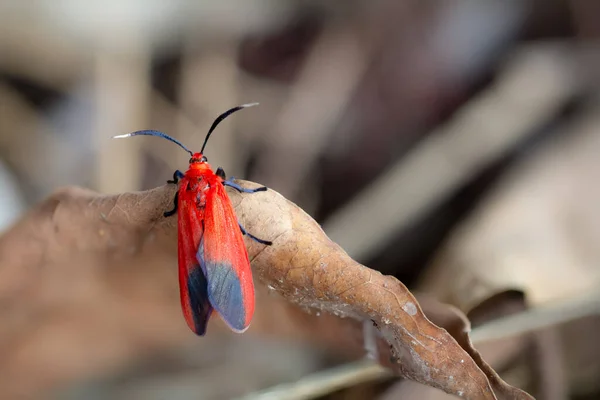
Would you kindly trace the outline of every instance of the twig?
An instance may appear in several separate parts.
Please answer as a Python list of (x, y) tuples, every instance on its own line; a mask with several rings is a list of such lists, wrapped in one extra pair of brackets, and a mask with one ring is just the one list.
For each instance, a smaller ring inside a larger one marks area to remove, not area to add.
[[(109, 140), (109, 135), (115, 133), (121, 134), (136, 130), (145, 125), (147, 114), (146, 104), (149, 92), (149, 46), (141, 41), (136, 52), (132, 51), (127, 58), (114, 52), (101, 49), (95, 54), (95, 81), (94, 100), (97, 108), (95, 114), (94, 135), (95, 147), (98, 151), (95, 178), (95, 187), (102, 192), (109, 193), (123, 192), (132, 188), (137, 188), (141, 180), (141, 173), (140, 152), (135, 150), (142, 144), (131, 141), (115, 144)], [(105, 47), (110, 49), (110, 44), (104, 43)], [(133, 44), (130, 48), (137, 48)]]
[(474, 343), (480, 343), (519, 335), (564, 323), (587, 316), (600, 314), (600, 296), (597, 291), (594, 292), (587, 292), (579, 296), (532, 309), (508, 316), (492, 321), (474, 329), (470, 335)]
[(298, 400), (315, 398), (343, 388), (362, 383), (375, 381), (387, 378), (392, 376), (391, 372), (370, 359), (365, 359), (360, 361), (347, 364), (316, 373), (305, 377), (294, 383), (281, 384), (260, 392), (256, 392), (240, 398), (240, 400)]

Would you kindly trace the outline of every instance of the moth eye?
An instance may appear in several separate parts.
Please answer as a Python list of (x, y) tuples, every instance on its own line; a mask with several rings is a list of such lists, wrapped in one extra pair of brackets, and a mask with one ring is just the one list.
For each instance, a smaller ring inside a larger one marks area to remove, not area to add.
[(207, 158), (204, 156), (202, 156), (201, 161), (203, 162), (207, 162)]

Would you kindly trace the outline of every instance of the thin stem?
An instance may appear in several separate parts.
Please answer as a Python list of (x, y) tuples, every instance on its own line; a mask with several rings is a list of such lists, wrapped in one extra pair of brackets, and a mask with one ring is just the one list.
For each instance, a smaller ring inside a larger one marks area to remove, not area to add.
[(266, 390), (252, 393), (239, 399), (240, 400), (294, 400), (311, 399), (316, 397), (325, 395), (334, 391), (365, 382), (369, 382), (386, 378), (393, 376), (391, 372), (370, 359), (364, 359), (359, 361), (332, 368), (309, 375), (293, 383), (286, 383), (274, 386)]

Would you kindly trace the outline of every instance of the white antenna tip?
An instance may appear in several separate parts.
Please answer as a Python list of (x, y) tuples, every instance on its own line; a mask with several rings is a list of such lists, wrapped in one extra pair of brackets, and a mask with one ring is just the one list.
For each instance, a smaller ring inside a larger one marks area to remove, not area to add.
[(117, 139), (122, 138), (126, 138), (131, 136), (131, 135), (129, 132), (128, 134), (118, 135), (111, 137)]

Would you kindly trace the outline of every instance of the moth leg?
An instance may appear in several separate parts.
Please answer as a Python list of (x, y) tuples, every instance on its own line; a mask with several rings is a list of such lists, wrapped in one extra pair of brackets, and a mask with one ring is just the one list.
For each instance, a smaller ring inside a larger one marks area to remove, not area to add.
[(223, 179), (225, 182), (226, 178), (226, 174), (223, 168), (219, 167), (218, 167), (216, 171), (216, 175)]
[[(179, 170), (175, 170), (173, 174), (173, 179), (166, 182), (169, 184), (177, 184), (179, 180), (183, 178), (184, 174), (180, 171)], [(168, 217), (173, 215), (177, 212), (178, 198), (178, 191), (175, 195), (174, 200), (174, 208), (171, 210), (167, 211), (163, 213), (164, 217)]]
[(272, 243), (273, 242), (261, 239), (260, 239), (247, 232), (246, 231), (241, 224), (241, 223), (238, 222), (238, 224), (243, 235), (246, 235), (257, 242), (261, 244), (268, 245), (272, 245)]
[(241, 193), (254, 193), (264, 191), (268, 190), (267, 189), (267, 187), (263, 186), (258, 188), (252, 189), (248, 189), (244, 188), (237, 184), (233, 182), (233, 177), (229, 178), (231, 179), (225, 180), (223, 181), (223, 185), (231, 187)]
[(184, 177), (184, 175), (181, 171), (177, 170), (173, 173), (173, 179), (171, 180), (167, 180), (167, 183), (172, 184), (177, 184), (179, 180), (180, 179)]
[(178, 198), (178, 192), (176, 192), (174, 199), (174, 208), (171, 210), (167, 211), (163, 213), (164, 217), (169, 217), (173, 215), (177, 212)]

